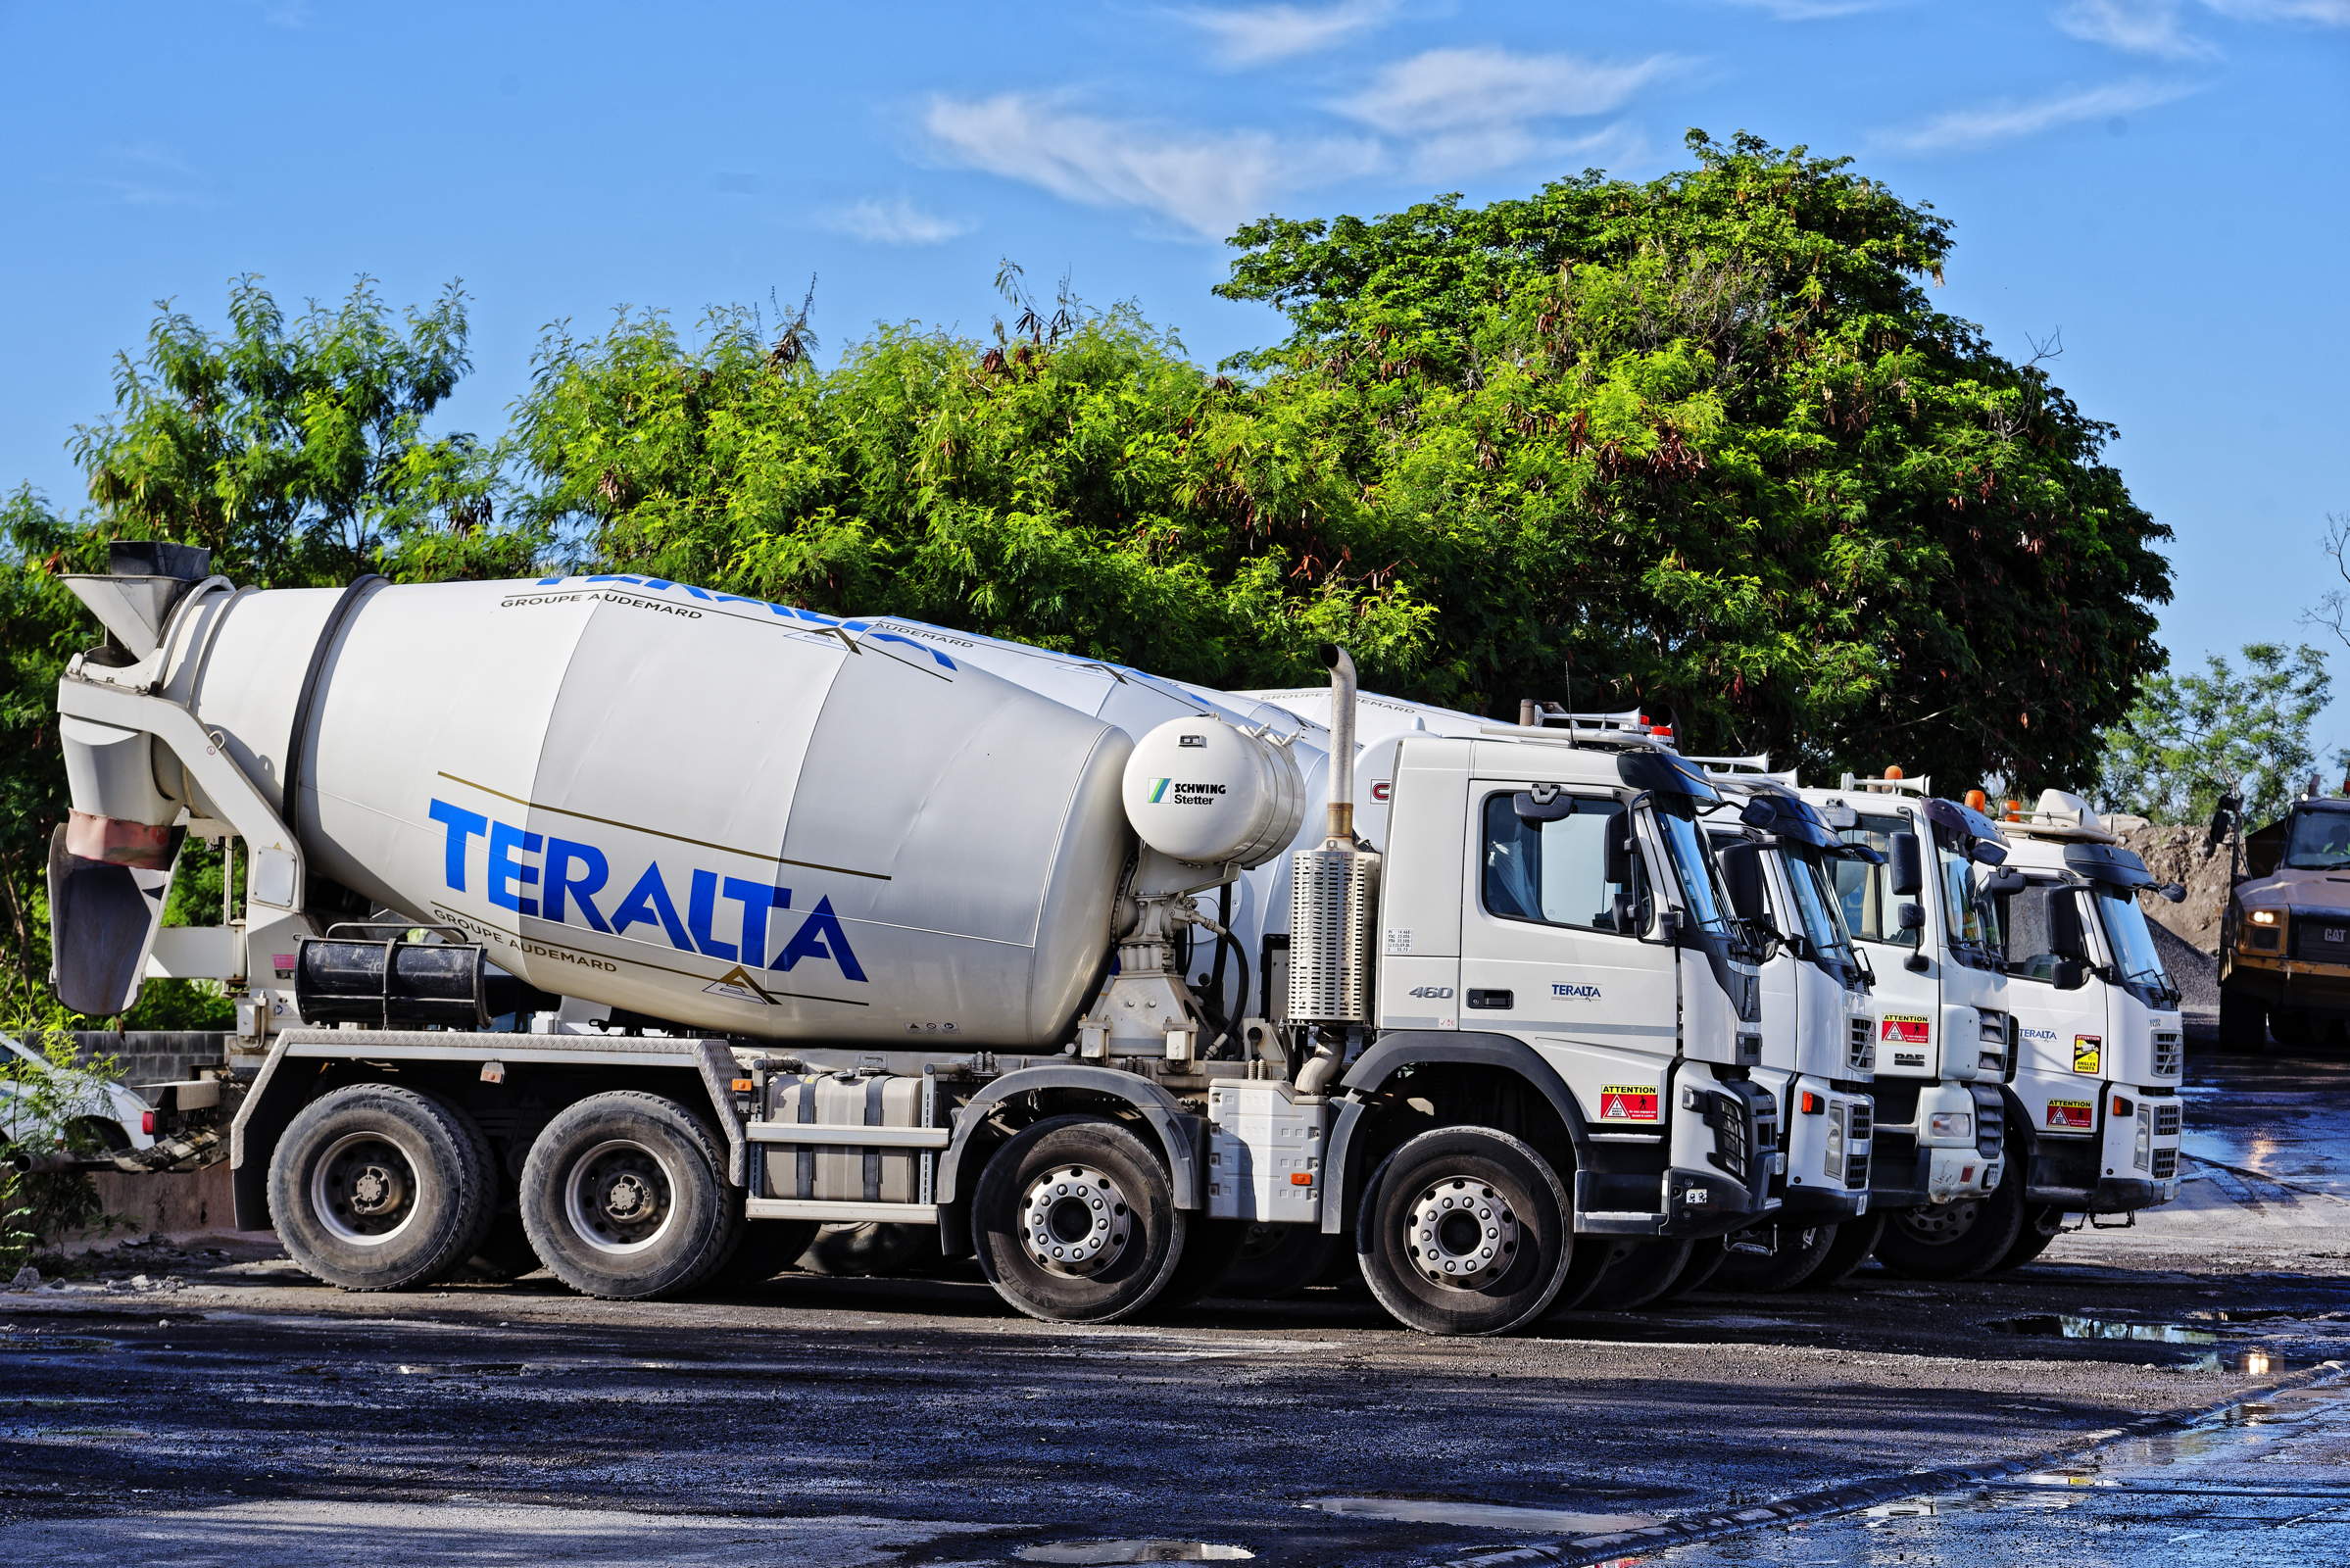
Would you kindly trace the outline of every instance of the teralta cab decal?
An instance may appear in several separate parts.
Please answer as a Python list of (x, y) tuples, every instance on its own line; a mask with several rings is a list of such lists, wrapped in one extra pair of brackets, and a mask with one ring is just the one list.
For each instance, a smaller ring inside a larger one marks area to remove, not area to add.
[(491, 905), (523, 915), (623, 937), (638, 925), (653, 927), (677, 951), (772, 972), (789, 972), (804, 961), (829, 961), (850, 982), (867, 979), (827, 898), (819, 897), (804, 914), (794, 909), (793, 890), (699, 868), (671, 873), (653, 860), (624, 889), (614, 880), (606, 851), (590, 843), (532, 832), (434, 798), (428, 815), (444, 828), (444, 882), (456, 894), (478, 888)]

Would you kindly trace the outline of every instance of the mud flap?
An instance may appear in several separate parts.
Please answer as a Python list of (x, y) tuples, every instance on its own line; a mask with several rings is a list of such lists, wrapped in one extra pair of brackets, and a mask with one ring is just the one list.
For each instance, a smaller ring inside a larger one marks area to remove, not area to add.
[[(61, 1004), (76, 1013), (107, 1018), (126, 1011), (138, 1000), (147, 959), (161, 922), (173, 871), (135, 868), (79, 857), (66, 849), (66, 825), (54, 828), (48, 858), (48, 888), (51, 916), (51, 986)], [(171, 864), (175, 867), (177, 844), (175, 832)]]

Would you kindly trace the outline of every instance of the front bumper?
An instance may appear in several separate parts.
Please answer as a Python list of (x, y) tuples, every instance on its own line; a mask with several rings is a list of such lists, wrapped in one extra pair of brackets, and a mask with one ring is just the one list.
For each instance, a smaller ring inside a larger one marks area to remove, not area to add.
[(2230, 955), (2224, 980), (2229, 988), (2272, 1008), (2287, 1008), (2324, 1015), (2350, 1017), (2350, 966), (2248, 953), (2239, 948)]

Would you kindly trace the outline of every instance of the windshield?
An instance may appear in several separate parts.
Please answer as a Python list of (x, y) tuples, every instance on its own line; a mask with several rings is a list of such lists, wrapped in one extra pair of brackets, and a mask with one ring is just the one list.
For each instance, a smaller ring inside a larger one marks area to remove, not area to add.
[(1943, 905), (1953, 944), (1970, 946), (1987, 953), (1999, 950), (2003, 946), (1994, 903), (1983, 889), (1980, 868), (1964, 856), (1937, 844), (1936, 855), (1941, 874)]
[(1685, 907), (1691, 920), (1704, 931), (1726, 935), (1730, 927), (1727, 918), (1728, 901), (1718, 882), (1712, 856), (1693, 817), (1687, 810), (1660, 802), (1652, 813), (1683, 891)]
[(2282, 864), (2291, 869), (2332, 870), (2350, 868), (2350, 811), (2304, 809), (2293, 813)]
[(1819, 956), (1841, 963), (1849, 961), (1848, 938), (1837, 909), (1837, 902), (1816, 852), (1805, 852), (1783, 847), (1783, 859), (1794, 906), (1809, 945)]
[(1910, 826), (1901, 816), (1863, 815), (1857, 826), (1840, 833), (1847, 842), (1867, 846), (1887, 859), (1876, 865), (1860, 859), (1838, 858), (1831, 869), (1845, 930), (1861, 939), (1905, 947), (1918, 947), (1921, 933), (1898, 926), (1897, 908), (1905, 901), (1892, 894), (1891, 836)]
[(2095, 901), (2106, 937), (2124, 983), (2140, 983), (2165, 991), (2172, 989), (2146, 918), (2132, 891), (2099, 883), (2095, 887)]

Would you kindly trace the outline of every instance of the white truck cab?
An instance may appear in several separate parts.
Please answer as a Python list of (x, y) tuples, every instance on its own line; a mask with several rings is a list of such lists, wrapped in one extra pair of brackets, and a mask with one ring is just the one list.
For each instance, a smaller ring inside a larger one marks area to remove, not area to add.
[(2015, 812), (2002, 825), (2011, 849), (2007, 866), (2021, 872), (2026, 885), (2004, 896), (2001, 918), (2012, 1006), (2020, 1039), (2018, 1069), (2010, 1086), (2012, 1153), (2023, 1171), (2027, 1233), (2010, 1257), (2011, 1265), (2037, 1254), (2065, 1215), (2126, 1214), (2177, 1197), (2183, 1038), (2179, 993), (2168, 977), (2137, 898), (2155, 885), (2141, 858), (2122, 844), (2080, 798), (2051, 789), (2029, 813)]
[(1787, 1162), (1778, 1220), (1750, 1232), (1727, 1263), (1738, 1288), (1781, 1290), (1806, 1283), (1826, 1264), (1838, 1228), (1869, 1213), (1875, 1012), (1871, 1000), (1872, 971), (1845, 929), (1836, 888), (1836, 862), (1874, 859), (1876, 852), (1844, 841), (1828, 819), (1795, 793), (1791, 775), (1770, 775), (1764, 759), (1690, 759), (1703, 764), (1727, 799), (1704, 818), (1736, 912), (1755, 932), (1761, 952), (1763, 1054), (1753, 1075), (1777, 1100), (1786, 1131)]
[(1843, 836), (1879, 852), (1885, 862), (1837, 861), (1836, 878), (1846, 923), (1875, 965), (1877, 1023), (1874, 1194), (1886, 1218), (1876, 1255), (1898, 1272), (1933, 1278), (1971, 1277), (1998, 1266), (2023, 1226), (2020, 1185), (2006, 1181), (2004, 1083), (2014, 1071), (2015, 1048), (1993, 879), (2008, 851), (1997, 823), (1968, 807), (1930, 796), (1930, 782), (1892, 775), (1801, 792), (1824, 811), (1849, 808), (1855, 819)]

